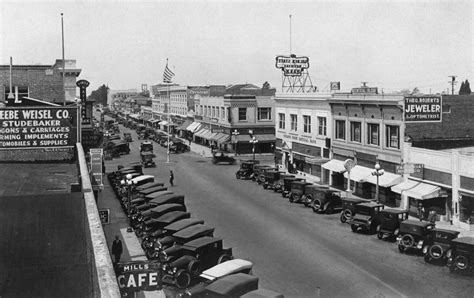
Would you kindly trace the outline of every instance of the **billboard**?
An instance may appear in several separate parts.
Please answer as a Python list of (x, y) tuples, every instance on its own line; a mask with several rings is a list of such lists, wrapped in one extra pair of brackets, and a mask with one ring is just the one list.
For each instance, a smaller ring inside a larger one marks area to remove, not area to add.
[(298, 57), (295, 55), (288, 56), (276, 56), (276, 67), (282, 70), (284, 76), (302, 76), (304, 70), (309, 68), (309, 58), (304, 56)]
[(404, 99), (404, 122), (442, 122), (442, 102), (440, 96), (406, 96)]
[(73, 148), (78, 140), (77, 124), (78, 120), (78, 112), (77, 107), (12, 107), (8, 108), (0, 108), (0, 150), (11, 149), (27, 149), (48, 148), (52, 149), (61, 148)]

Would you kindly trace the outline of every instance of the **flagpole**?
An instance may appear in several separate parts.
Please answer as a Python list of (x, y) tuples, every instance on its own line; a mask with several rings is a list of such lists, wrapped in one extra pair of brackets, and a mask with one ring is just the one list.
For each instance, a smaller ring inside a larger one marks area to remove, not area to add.
[(167, 163), (171, 162), (170, 161), (170, 91), (169, 84), (168, 82), (167, 87), (168, 104), (167, 111), (168, 125), (167, 130), (168, 134), (167, 149)]
[(63, 17), (63, 13), (61, 13), (61, 19), (62, 37), (62, 66), (63, 70), (62, 77), (62, 83), (64, 100), (63, 103), (64, 107), (66, 104), (66, 99), (65, 80), (65, 63), (64, 44), (64, 32)]

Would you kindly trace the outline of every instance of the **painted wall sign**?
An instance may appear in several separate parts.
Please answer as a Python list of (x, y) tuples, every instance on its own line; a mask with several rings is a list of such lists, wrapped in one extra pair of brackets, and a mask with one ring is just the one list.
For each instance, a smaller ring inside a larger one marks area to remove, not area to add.
[(74, 147), (77, 141), (77, 122), (78, 112), (76, 107), (35, 107), (27, 108), (17, 107), (15, 108), (4, 108), (0, 109), (0, 149), (43, 148), (55, 148)]
[(296, 55), (292, 55), (288, 56), (276, 56), (276, 68), (281, 69), (284, 76), (301, 76), (304, 70), (309, 68), (309, 58), (304, 56), (297, 57)]
[(404, 122), (442, 122), (442, 101), (440, 96), (406, 96), (404, 99)]
[(162, 289), (162, 285), (160, 273), (161, 271), (159, 263), (145, 262), (131, 262), (129, 263), (119, 263), (117, 270), (117, 280), (119, 288), (122, 293), (131, 292), (136, 292), (142, 290), (151, 291), (160, 290)]

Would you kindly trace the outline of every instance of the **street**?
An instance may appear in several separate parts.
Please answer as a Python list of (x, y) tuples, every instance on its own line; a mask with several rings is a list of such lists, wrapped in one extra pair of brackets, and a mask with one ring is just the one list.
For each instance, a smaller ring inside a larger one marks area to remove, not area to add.
[[(166, 162), (166, 149), (154, 143), (155, 161), (158, 167), (144, 169), (144, 173), (155, 175), (155, 181), (161, 181), (168, 185), (169, 171), (173, 170), (175, 177), (175, 186), (170, 188), (176, 193), (185, 195), (185, 203), (193, 217), (204, 219), (206, 224), (215, 227), (215, 236), (223, 238), (225, 246), (233, 248), (234, 257), (246, 259), (254, 263), (253, 273), (260, 278), (260, 286), (282, 293), (287, 297), (307, 297), (316, 296), (319, 290), (322, 297), (398, 297), (402, 296), (419, 297), (472, 297), (474, 286), (471, 277), (450, 274), (448, 268), (425, 263), (421, 256), (400, 254), (395, 243), (378, 240), (376, 236), (352, 233), (349, 225), (340, 223), (338, 214), (329, 215), (317, 214), (299, 204), (292, 204), (280, 195), (251, 181), (238, 180), (234, 177), (239, 165), (213, 165), (210, 160), (192, 152), (170, 155), (170, 163)], [(106, 162), (107, 172), (115, 170), (117, 165), (139, 160), (138, 150), (140, 141), (132, 130), (131, 154)], [(124, 215), (116, 215), (125, 224)], [(121, 126), (122, 134), (129, 130)], [(114, 235), (106, 235), (109, 240)], [(272, 163), (270, 158), (266, 163)]]

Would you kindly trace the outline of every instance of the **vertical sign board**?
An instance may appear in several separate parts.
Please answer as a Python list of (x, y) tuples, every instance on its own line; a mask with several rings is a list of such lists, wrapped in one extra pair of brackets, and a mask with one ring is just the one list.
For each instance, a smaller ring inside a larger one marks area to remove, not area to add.
[(77, 129), (77, 111), (76, 107), (49, 107), (24, 107), (0, 108), (0, 150), (11, 149), (35, 149), (39, 148), (57, 151), (62, 148), (73, 148), (78, 140)]
[(80, 80), (76, 82), (76, 86), (80, 88), (81, 111), (82, 123), (83, 124), (89, 124), (91, 123), (91, 119), (86, 115), (86, 98), (87, 100), (86, 90), (90, 83), (86, 80)]
[(99, 214), (100, 220), (102, 224), (109, 224), (110, 222), (110, 209), (100, 209), (98, 210)]
[(102, 171), (103, 151), (103, 149), (90, 149), (90, 172), (93, 189), (100, 189), (103, 187), (103, 183), (102, 179), (103, 175)]
[(419, 123), (422, 122), (442, 122), (442, 101), (440, 96), (406, 96), (404, 99), (404, 121), (407, 122)]
[(136, 261), (137, 262), (119, 263), (117, 266), (116, 276), (120, 291), (123, 296), (131, 292), (137, 292), (142, 290), (149, 291), (162, 290), (161, 273), (160, 265), (158, 262)]

